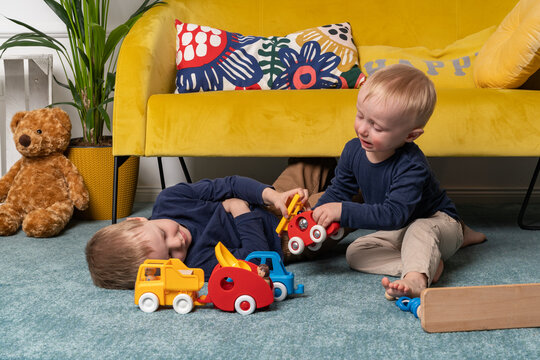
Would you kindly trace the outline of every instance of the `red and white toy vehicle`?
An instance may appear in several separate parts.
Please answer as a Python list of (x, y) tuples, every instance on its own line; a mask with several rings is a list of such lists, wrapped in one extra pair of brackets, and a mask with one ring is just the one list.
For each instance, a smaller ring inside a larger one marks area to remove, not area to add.
[(318, 251), (321, 247), (323, 242), (329, 237), (333, 240), (339, 240), (343, 237), (344, 229), (340, 227), (339, 222), (333, 222), (326, 228), (316, 223), (313, 218), (311, 210), (305, 211), (301, 211), (303, 208), (303, 204), (298, 202), (299, 196), (298, 194), (293, 197), (288, 208), (289, 219), (283, 217), (275, 231), (279, 234), (283, 231), (287, 231), (289, 238), (288, 247), (290, 252), (295, 255), (301, 254), (307, 246), (311, 251)]
[[(258, 275), (257, 269), (257, 265), (247, 261), (237, 260), (220, 242), (216, 248), (216, 254), (220, 262), (214, 268), (208, 282), (208, 294), (200, 296), (197, 301), (202, 304), (211, 303), (217, 308), (222, 310), (231, 312), (235, 311), (243, 315), (248, 315), (252, 313), (257, 309), (265, 308), (274, 302), (274, 290), (273, 285), (270, 281), (270, 286), (263, 278)], [(222, 253), (218, 255), (218, 251)]]

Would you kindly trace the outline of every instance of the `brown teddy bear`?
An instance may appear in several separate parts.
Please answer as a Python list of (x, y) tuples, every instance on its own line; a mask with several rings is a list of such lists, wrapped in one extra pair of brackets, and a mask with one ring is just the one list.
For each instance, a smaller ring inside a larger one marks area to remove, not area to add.
[(71, 139), (71, 123), (68, 114), (59, 108), (46, 108), (37, 110), (17, 112), (14, 116), (10, 125), (17, 150), (23, 155), (0, 180), (0, 202), (5, 201), (0, 206), (0, 236), (13, 235), (21, 225), (23, 230), (29, 237), (50, 237), (59, 233), (71, 219), (74, 206), (81, 210), (87, 209), (89, 201), (89, 194), (84, 184), (82, 177), (73, 163), (63, 155)]

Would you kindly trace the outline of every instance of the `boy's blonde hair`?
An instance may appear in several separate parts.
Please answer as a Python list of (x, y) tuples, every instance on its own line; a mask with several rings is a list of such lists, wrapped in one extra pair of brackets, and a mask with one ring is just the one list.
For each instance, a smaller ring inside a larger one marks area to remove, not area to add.
[(394, 64), (378, 70), (372, 75), (368, 79), (364, 85), (366, 93), (365, 99), (373, 97), (384, 104), (390, 103), (402, 108), (405, 113), (412, 116), (415, 121), (415, 126), (423, 128), (425, 126), (432, 114), (436, 103), (436, 92), (432, 81), (421, 71), (411, 66), (402, 64)]
[(110, 225), (101, 229), (91, 238), (87, 244), (85, 252), (89, 270), (93, 281), (96, 286), (112, 289), (133, 289), (138, 271), (139, 265), (145, 261), (151, 250), (147, 240), (141, 235), (143, 234), (142, 227), (144, 223), (138, 220), (126, 220), (117, 224)]

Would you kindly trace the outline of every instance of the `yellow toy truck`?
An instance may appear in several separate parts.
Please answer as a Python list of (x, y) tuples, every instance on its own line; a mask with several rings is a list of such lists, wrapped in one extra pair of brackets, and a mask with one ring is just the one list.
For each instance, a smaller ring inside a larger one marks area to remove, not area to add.
[(154, 312), (160, 306), (172, 306), (177, 313), (186, 314), (192, 310), (194, 305), (203, 305), (197, 301), (198, 297), (198, 291), (204, 286), (204, 273), (202, 269), (196, 268), (188, 268), (183, 262), (178, 259), (171, 258), (167, 260), (146, 260), (139, 268), (135, 286), (134, 300), (141, 310), (148, 313)]

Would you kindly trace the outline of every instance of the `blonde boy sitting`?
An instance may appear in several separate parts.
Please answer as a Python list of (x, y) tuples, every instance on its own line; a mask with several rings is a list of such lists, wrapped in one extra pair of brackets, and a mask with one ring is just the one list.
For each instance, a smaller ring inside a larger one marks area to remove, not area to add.
[[(338, 221), (345, 227), (379, 230), (374, 233), (357, 239), (348, 246), (346, 257), (349, 265), (355, 270), (401, 277), (398, 281), (391, 281), (386, 277), (381, 278), (387, 297), (411, 296), (415, 297), (433, 282), (437, 281), (443, 271), (443, 263), (461, 247), (486, 240), (484, 234), (471, 230), (460, 220), (454, 204), (440, 187), (423, 153), (414, 141), (424, 133), (424, 128), (434, 109), (436, 101), (436, 93), (432, 82), (420, 71), (410, 66), (396, 64), (379, 70), (370, 77), (358, 92), (357, 113), (354, 125), (357, 136), (346, 144), (337, 166), (334, 179), (315, 207), (313, 216), (318, 223), (326, 227), (333, 221)], [(360, 189), (365, 203), (357, 203), (350, 200)]]

